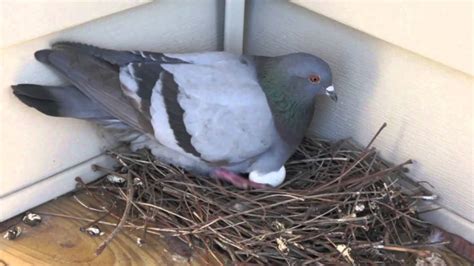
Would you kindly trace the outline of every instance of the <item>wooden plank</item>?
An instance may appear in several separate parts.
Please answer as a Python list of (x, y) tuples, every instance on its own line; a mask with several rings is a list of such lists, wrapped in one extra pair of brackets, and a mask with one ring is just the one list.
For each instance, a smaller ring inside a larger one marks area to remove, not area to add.
[[(91, 237), (86, 233), (80, 232), (79, 228), (88, 222), (52, 216), (42, 215), (43, 222), (35, 227), (30, 227), (22, 223), (17, 224), (23, 228), (22, 236), (15, 240), (7, 240), (2, 237), (0, 241), (0, 264), (13, 265), (76, 265), (80, 264), (97, 265), (213, 265), (219, 264), (209, 252), (197, 251), (188, 259), (173, 252), (174, 248), (169, 246), (165, 240), (155, 235), (147, 234), (145, 246), (137, 247), (136, 238), (142, 236), (142, 231), (135, 231), (125, 230), (118, 234), (99, 257), (94, 254), (97, 247), (113, 229), (113, 226), (99, 225), (106, 234), (98, 237)], [(38, 212), (59, 213), (67, 215), (92, 219), (98, 218), (100, 214), (95, 214), (81, 206), (70, 196), (65, 196), (34, 209)], [(107, 221), (115, 222), (111, 218)]]
[[(125, 230), (116, 237), (100, 256), (95, 256), (95, 250), (113, 229), (111, 226), (101, 225), (101, 229), (106, 233), (100, 237), (92, 237), (85, 233), (80, 232), (79, 228), (88, 222), (52, 216), (42, 215), (43, 220), (41, 224), (35, 227), (30, 227), (20, 222), (20, 217), (15, 217), (0, 224), (0, 232), (3, 237), (3, 231), (16, 223), (23, 228), (23, 233), (18, 239), (10, 241), (0, 237), (0, 266), (9, 265), (126, 265), (221, 265), (212, 255), (202, 251), (197, 251), (188, 259), (172, 252), (177, 247), (170, 247), (165, 240), (153, 235), (148, 235), (146, 244), (140, 248), (136, 244), (136, 237), (141, 235), (143, 231), (135, 231)], [(38, 207), (33, 211), (62, 214), (90, 219), (95, 219), (101, 215), (95, 215), (81, 206), (70, 196), (64, 196)], [(438, 251), (449, 265), (471, 265), (469, 262), (448, 250)], [(224, 258), (220, 257), (221, 262), (227, 262)], [(106, 221), (115, 222), (112, 218)], [(467, 253), (463, 255), (473, 255)]]

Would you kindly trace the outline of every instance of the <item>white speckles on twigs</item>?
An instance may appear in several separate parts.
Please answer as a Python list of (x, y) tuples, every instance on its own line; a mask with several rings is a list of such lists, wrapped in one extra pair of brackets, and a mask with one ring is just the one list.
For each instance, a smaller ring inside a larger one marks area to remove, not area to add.
[(23, 223), (24, 223), (30, 226), (35, 226), (41, 223), (42, 222), (42, 218), (40, 215), (30, 212), (25, 215), (24, 215), (22, 219)]
[(3, 238), (9, 240), (14, 240), (18, 238), (22, 233), (22, 228), (19, 226), (12, 226), (4, 233)]

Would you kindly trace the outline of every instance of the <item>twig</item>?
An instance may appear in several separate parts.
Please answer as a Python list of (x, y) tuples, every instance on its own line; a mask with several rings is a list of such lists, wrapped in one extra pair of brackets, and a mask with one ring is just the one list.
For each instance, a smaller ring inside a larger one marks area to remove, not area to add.
[(121, 219), (117, 226), (116, 226), (112, 232), (99, 246), (96, 250), (95, 254), (98, 256), (102, 253), (107, 246), (118, 233), (124, 225), (128, 217), (129, 212), (132, 205), (134, 189), (133, 182), (133, 180), (130, 175), (127, 175), (127, 188), (128, 192), (126, 205)]
[(432, 253), (428, 250), (421, 250), (410, 248), (400, 246), (390, 245), (377, 245), (372, 248), (378, 249), (382, 249), (391, 251), (404, 252), (412, 253), (416, 254), (421, 257), (426, 257), (430, 255)]

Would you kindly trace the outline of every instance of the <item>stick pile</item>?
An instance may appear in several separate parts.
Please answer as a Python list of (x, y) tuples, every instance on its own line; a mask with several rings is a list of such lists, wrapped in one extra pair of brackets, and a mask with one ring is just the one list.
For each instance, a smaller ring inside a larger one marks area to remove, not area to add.
[(97, 166), (98, 170), (107, 171), (108, 177), (87, 185), (78, 180), (79, 184), (94, 198), (100, 211), (106, 216), (111, 214), (119, 219), (117, 227), (97, 250), (99, 255), (122, 226), (132, 228), (144, 233), (139, 241), (145, 242), (147, 235), (175, 236), (193, 248), (205, 248), (212, 254), (223, 253), (234, 262), (265, 264), (333, 264), (414, 263), (416, 259), (431, 256), (429, 247), (437, 243), (427, 243), (431, 225), (417, 218), (415, 206), (420, 199), (433, 197), (420, 187), (408, 190), (398, 185), (404, 168), (410, 161), (390, 167), (381, 161), (373, 148), (358, 149), (347, 140), (333, 143), (324, 140), (306, 139), (295, 154), (287, 163), (287, 180), (279, 188), (245, 191), (206, 177), (194, 176), (178, 168), (154, 161), (149, 153), (135, 154), (111, 153), (122, 166), (116, 172)]

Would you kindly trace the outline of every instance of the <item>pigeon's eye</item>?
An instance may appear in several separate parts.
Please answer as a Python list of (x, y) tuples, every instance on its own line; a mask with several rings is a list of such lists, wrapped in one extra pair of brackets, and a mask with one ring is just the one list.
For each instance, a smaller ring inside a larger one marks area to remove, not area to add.
[(308, 78), (310, 82), (314, 84), (318, 84), (320, 81), (320, 77), (319, 75), (315, 75), (313, 74), (308, 77)]

